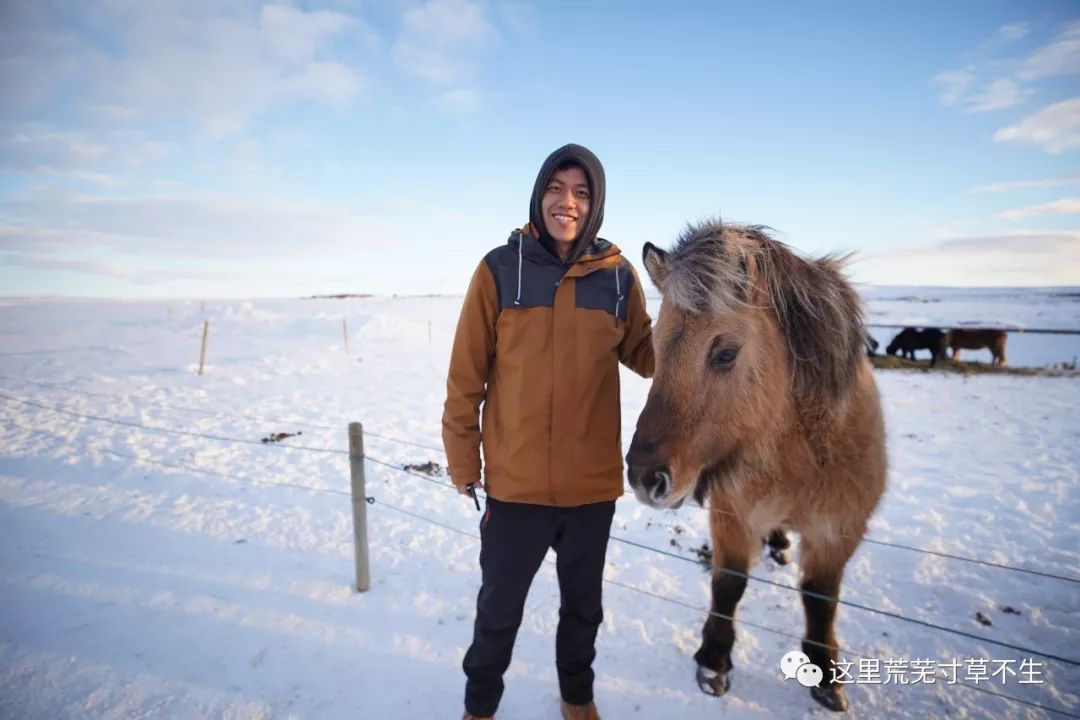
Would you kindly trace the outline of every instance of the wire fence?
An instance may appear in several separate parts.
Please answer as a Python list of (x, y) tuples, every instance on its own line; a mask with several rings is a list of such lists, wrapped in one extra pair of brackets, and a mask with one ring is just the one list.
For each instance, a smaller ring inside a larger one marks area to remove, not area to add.
[[(1058, 661), (1070, 665), (1080, 665), (1078, 661), (998, 641), (873, 608), (806, 591), (762, 578), (739, 573), (747, 579), (762, 581), (775, 586), (889, 616), (902, 621), (915, 623), (931, 629), (950, 633)], [(351, 492), (294, 483), (243, 478), (184, 464), (167, 462), (103, 449), (102, 452), (115, 456), (174, 469), (203, 473), (236, 481), (258, 485), (283, 487), (321, 494), (351, 497)], [(225, 436), (156, 427), (83, 413), (77, 413), (1, 394), (0, 398), (90, 421), (109, 422), (132, 428), (231, 443), (264, 445), (263, 443)], [(737, 618), (641, 588), (605, 578), (605, 583), (661, 601), (791, 639), (803, 641), (798, 635)], [(1067, 717), (1080, 717), (1067, 710), (1048, 706), (974, 684), (961, 682), (957, 685), (1005, 700)], [(409, 517), (479, 541), (479, 536), (422, 514), (379, 500), (379, 505)], [(453, 485), (365, 454), (365, 460), (427, 482), (453, 489)], [(613, 535), (610, 539), (644, 550), (685, 561), (696, 562), (689, 558)], [(853, 657), (872, 659), (869, 654), (807, 641)], [(346, 453), (338, 450), (300, 446), (282, 446), (304, 451)], [(369, 503), (377, 502), (374, 497), (366, 497)], [(712, 568), (723, 571), (727, 568)]]
[[(805, 642), (835, 651), (840, 655), (862, 659), (873, 660), (874, 656), (868, 653), (808, 640), (796, 634), (699, 606), (689, 602), (605, 577), (603, 583), (620, 589), (701, 614), (727, 620), (739, 625), (800, 642)], [(258, 480), (250, 477), (241, 477), (184, 463), (173, 463), (143, 456), (132, 455), (102, 448), (92, 448), (98, 452), (138, 463), (204, 474), (242, 484), (246, 483), (295, 489), (320, 494), (351, 497), (352, 492), (286, 482)], [(956, 682), (948, 684), (985, 694), (998, 699), (1037, 709), (1052, 714), (1075, 718), (1080, 716), (1066, 709), (1052, 707), (979, 685), (965, 682)], [(366, 497), (367, 501), (407, 517), (480, 542), (480, 536), (422, 514), (373, 497)], [(453, 486), (416, 473), (409, 472), (392, 464), (366, 457), (364, 459), (414, 477), (448, 487)], [(947, 673), (935, 673), (935, 677), (949, 679)], [(644, 549), (657, 550), (644, 545), (628, 542)], [(554, 561), (545, 560), (545, 565), (554, 566)], [(661, 551), (665, 555), (677, 556)]]
[[(122, 426), (221, 441), (264, 446), (264, 442), (168, 428), (164, 428), (72, 411), (0, 393), (1, 398), (79, 418), (88, 419)], [(1080, 579), (1063, 575), (938, 551), (930, 550), (874, 538), (864, 535), (860, 541), (927, 555), (940, 557), (1020, 573), (1044, 577), (1080, 585)], [(278, 447), (341, 455), (348, 455), (348, 450), (279, 443), (273, 443)], [(365, 431), (365, 435), (414, 446), (418, 446), (438, 452), (442, 449)], [(430, 477), (414, 473), (392, 464), (373, 459), (373, 461), (414, 475), (424, 480), (452, 488), (452, 483), (442, 483)], [(736, 516), (737, 514), (723, 509), (704, 507), (704, 511)], [(238, 417), (234, 415), (222, 414), (226, 417)], [(677, 556), (685, 561), (689, 558)], [(1, 379), (11, 379), (1, 375)]]
[[(862, 542), (937, 557), (1067, 582), (1080, 584), (1080, 578), (999, 562), (985, 560), (943, 551), (926, 549), (865, 535), (860, 538), (845, 537), (851, 539), (858, 539)], [(147, 399), (154, 402), (157, 408), (195, 413), (207, 416), (266, 421), (281, 424), (291, 424), (309, 428), (338, 431), (341, 427), (316, 424), (305, 420), (275, 418), (255, 413), (232, 413), (173, 405)], [(0, 375), (0, 379), (62, 390), (76, 394), (117, 400), (119, 396), (109, 393), (98, 393), (70, 388), (62, 384), (37, 381)], [(364, 430), (365, 437), (372, 437), (397, 444), (424, 449), (442, 454), (444, 448)], [(738, 517), (736, 513), (717, 508), (705, 507), (704, 511)], [(347, 451), (324, 448), (317, 448), (321, 452), (334, 452), (348, 455)], [(283, 447), (305, 447), (295, 445), (278, 443)], [(254, 444), (256, 441), (243, 441)]]
[[(222, 417), (267, 422), (283, 425), (294, 425), (306, 428), (333, 431), (339, 431), (341, 426), (320, 424), (305, 419), (279, 418), (259, 413), (231, 413), (164, 403), (152, 398), (146, 398), (146, 402), (154, 402), (155, 406), (172, 411), (191, 413), (207, 417)], [(0, 379), (10, 381), (60, 390), (64, 392), (87, 396), (117, 400), (118, 396), (113, 393), (100, 393), (72, 388), (60, 383), (52, 383), (0, 375)], [(385, 435), (365, 430), (365, 436), (442, 453), (443, 448)]]

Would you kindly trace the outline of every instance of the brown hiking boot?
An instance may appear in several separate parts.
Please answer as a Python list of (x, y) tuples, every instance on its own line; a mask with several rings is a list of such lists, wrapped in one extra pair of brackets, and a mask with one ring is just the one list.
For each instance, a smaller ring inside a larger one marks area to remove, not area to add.
[(590, 702), (584, 705), (576, 705), (570, 704), (563, 700), (561, 702), (562, 720), (601, 720), (594, 702)]

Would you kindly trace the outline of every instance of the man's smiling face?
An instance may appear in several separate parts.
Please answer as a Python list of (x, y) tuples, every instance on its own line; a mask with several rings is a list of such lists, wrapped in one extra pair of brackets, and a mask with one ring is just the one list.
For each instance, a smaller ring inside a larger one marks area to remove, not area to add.
[(582, 168), (575, 165), (553, 173), (545, 189), (541, 204), (544, 225), (549, 235), (557, 241), (564, 243), (572, 243), (581, 233), (585, 226), (590, 210), (590, 191), (586, 176)]

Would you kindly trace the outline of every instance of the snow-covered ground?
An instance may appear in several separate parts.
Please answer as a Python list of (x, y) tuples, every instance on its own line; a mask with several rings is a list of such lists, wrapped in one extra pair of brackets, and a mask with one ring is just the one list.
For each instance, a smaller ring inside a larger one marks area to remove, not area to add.
[[(475, 507), (449, 489), (377, 463), (443, 462), (439, 439), (446, 364), (460, 297), (209, 302), (0, 300), (0, 718), (457, 718), (461, 711), (461, 659), (469, 641), (478, 579)], [(946, 374), (878, 372), (889, 427), (890, 487), (872, 523), (871, 538), (1073, 578), (1071, 582), (865, 542), (848, 567), (843, 598), (987, 639), (977, 640), (843, 606), (838, 615), (842, 647), (878, 659), (960, 660), (962, 681), (975, 660), (1039, 661), (1042, 684), (981, 682), (981, 688), (1080, 715), (1080, 667), (988, 643), (992, 639), (1076, 661), (1080, 654), (1080, 425), (1080, 379)], [(779, 718), (828, 716), (795, 681), (783, 681), (777, 663), (799, 641), (752, 626), (739, 627), (732, 692), (719, 700), (697, 690), (692, 659), (709, 596), (708, 574), (690, 560), (709, 534), (703, 509), (655, 512), (626, 497), (619, 502), (613, 534), (686, 559), (612, 542), (608, 555), (605, 622), (598, 643), (596, 698), (606, 718)], [(558, 598), (553, 565), (544, 567), (533, 584), (499, 716), (503, 720), (557, 718), (557, 686), (553, 660)], [(860, 684), (849, 687), (852, 717), (1061, 717), (941, 680), (933, 685)], [(944, 304), (876, 297), (868, 290), (871, 322), (1022, 320), (1029, 327), (1079, 327), (1077, 298), (1007, 304), (984, 316), (945, 313)], [(351, 420), (365, 425), (372, 588), (355, 594), (346, 428)], [(752, 581), (738, 613), (746, 622), (799, 637), (803, 620), (797, 593)], [(629, 438), (649, 384), (624, 372), (624, 437)], [(797, 586), (797, 567), (761, 561), (754, 575)], [(203, 319), (211, 320), (206, 372), (196, 375)], [(303, 432), (285, 442), (305, 449), (259, 443), (272, 432)], [(351, 353), (344, 352), (341, 319), (348, 319)]]

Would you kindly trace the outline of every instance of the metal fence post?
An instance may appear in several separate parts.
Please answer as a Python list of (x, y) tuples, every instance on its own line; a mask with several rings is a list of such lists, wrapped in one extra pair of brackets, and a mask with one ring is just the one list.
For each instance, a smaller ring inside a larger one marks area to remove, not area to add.
[(202, 376), (204, 366), (208, 333), (209, 320), (205, 320), (203, 330), (201, 344), (199, 367), (198, 374)]
[(368, 547), (367, 535), (365, 477), (363, 436), (362, 423), (355, 422), (348, 425), (351, 478), (356, 582), (355, 589), (359, 592), (367, 591), (370, 586)]

